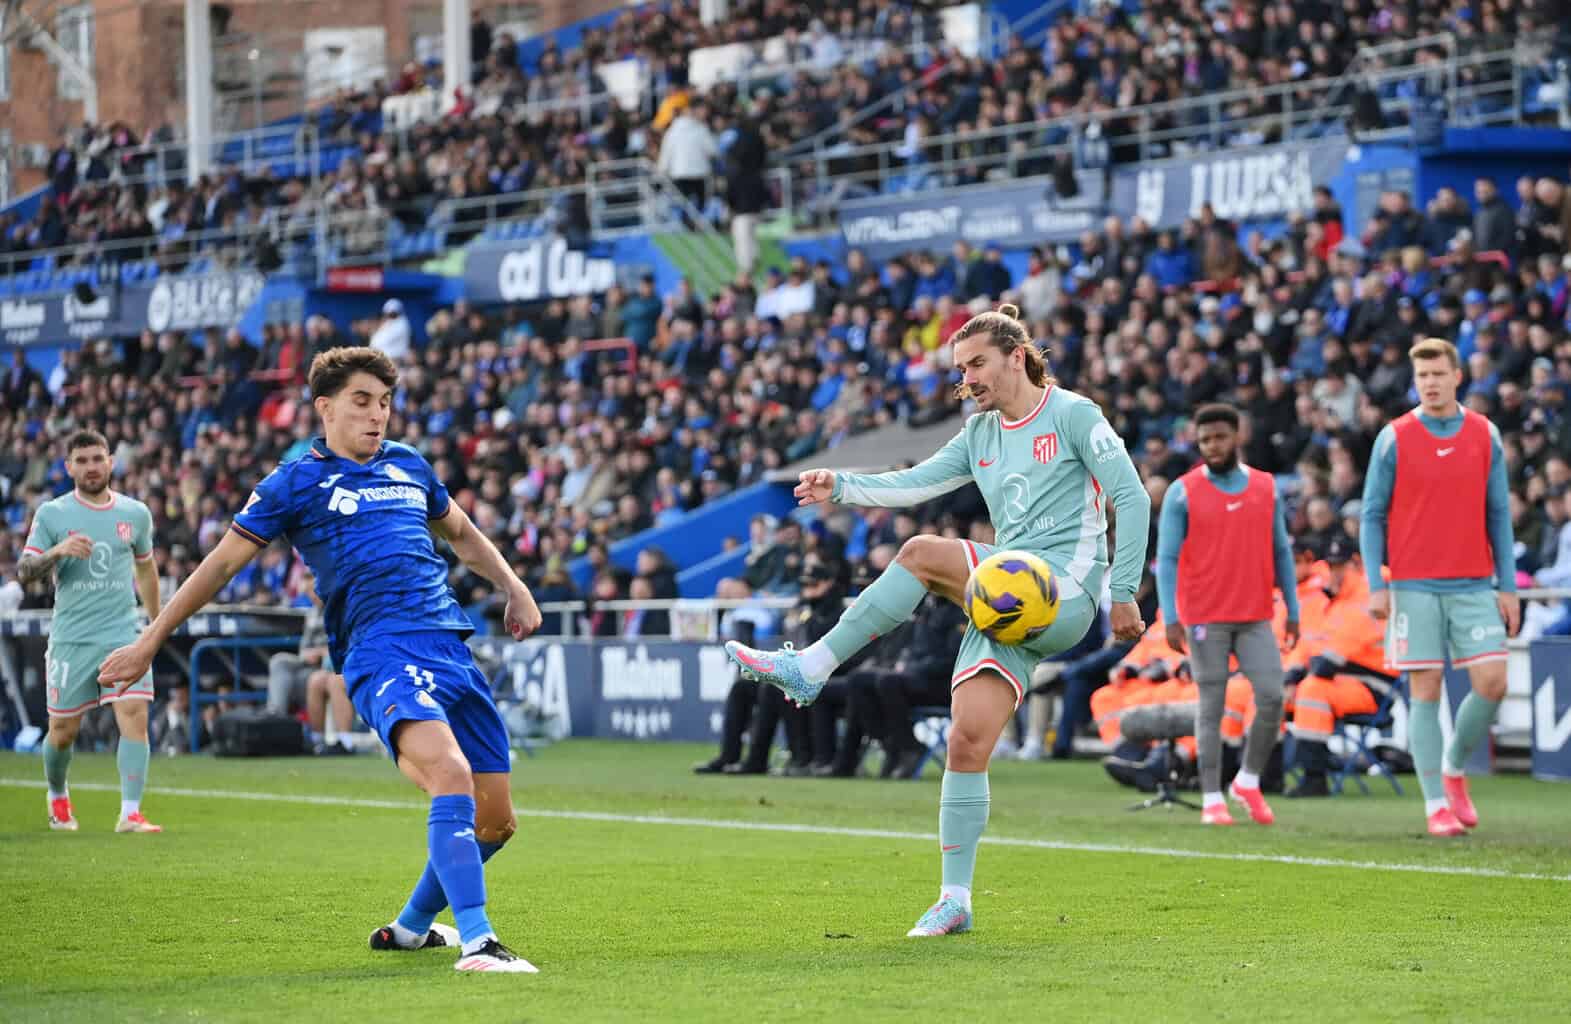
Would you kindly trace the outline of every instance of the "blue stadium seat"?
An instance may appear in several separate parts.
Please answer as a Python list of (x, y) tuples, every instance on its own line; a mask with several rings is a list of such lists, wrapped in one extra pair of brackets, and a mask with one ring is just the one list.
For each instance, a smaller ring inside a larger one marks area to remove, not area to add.
[(937, 758), (941, 763), (947, 752), (947, 740), (952, 724), (950, 707), (945, 706), (919, 706), (912, 709), (911, 713), (913, 725), (926, 725), (935, 732), (933, 741), (926, 746), (911, 778), (919, 779), (928, 762)]
[(1403, 795), (1403, 788), (1393, 772), (1373, 750), (1366, 739), (1369, 730), (1382, 730), (1390, 727), (1393, 722), (1391, 711), (1396, 698), (1407, 691), (1405, 675), (1378, 698), (1375, 712), (1365, 715), (1348, 715), (1337, 720), (1337, 733), (1342, 738), (1345, 751), (1336, 770), (1331, 777), (1332, 791), (1339, 795), (1343, 792), (1347, 780), (1352, 777), (1365, 796), (1371, 794), (1365, 779), (1366, 768), (1387, 779), (1399, 797)]

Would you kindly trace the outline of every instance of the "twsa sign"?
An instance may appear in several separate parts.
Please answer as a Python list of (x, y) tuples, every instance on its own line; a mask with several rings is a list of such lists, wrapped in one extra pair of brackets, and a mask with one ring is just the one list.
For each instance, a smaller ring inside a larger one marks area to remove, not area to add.
[(1312, 207), (1314, 186), (1328, 183), (1342, 168), (1348, 145), (1341, 139), (1306, 144), (1266, 147), (1193, 159), (1168, 161), (1120, 171), (1113, 183), (1113, 212), (1120, 217), (1138, 216), (1157, 230), (1177, 227), (1187, 219), (1196, 218), (1208, 203), (1219, 218), (1234, 221), (1282, 218), (1294, 213), (1307, 213)]

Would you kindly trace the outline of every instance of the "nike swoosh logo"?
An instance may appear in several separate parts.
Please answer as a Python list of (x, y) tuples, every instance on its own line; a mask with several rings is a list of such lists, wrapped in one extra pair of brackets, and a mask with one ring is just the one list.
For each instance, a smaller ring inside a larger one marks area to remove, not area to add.
[(391, 684), (393, 682), (398, 678), (395, 676), (384, 682), (376, 692), (375, 696), (379, 698)]
[(745, 653), (738, 651), (735, 657), (748, 667), (756, 671), (765, 672), (773, 672), (775, 666), (771, 660), (755, 658)]
[(473, 837), (475, 833), (473, 828), (466, 828), (466, 829), (454, 832), (452, 837), (457, 838)]
[(979, 459), (977, 464), (981, 468), (987, 468), (994, 464), (996, 460), (990, 459)]
[(1445, 457), (1456, 451), (1454, 447), (1450, 447), (1443, 449), (1437, 449), (1436, 456)]
[(941, 851), (947, 853), (961, 848), (961, 844), (953, 844), (951, 845), (945, 845), (941, 846)]
[(1234, 511), (1243, 507), (1243, 501), (1237, 502), (1230, 502), (1226, 504), (1226, 511)]

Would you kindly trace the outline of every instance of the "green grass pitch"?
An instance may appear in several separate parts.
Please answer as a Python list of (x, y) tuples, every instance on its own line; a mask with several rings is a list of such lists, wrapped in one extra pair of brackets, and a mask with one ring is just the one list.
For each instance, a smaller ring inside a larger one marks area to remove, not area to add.
[(491, 916), (504, 940), (542, 969), (538, 976), (457, 975), (447, 953), (372, 954), (366, 936), (396, 913), (424, 862), (424, 799), (382, 758), (228, 761), (205, 758), (155, 760), (145, 810), (168, 831), (157, 836), (113, 835), (118, 798), (112, 757), (78, 756), (71, 771), (80, 833), (48, 832), (38, 758), (0, 754), (0, 872), (9, 912), (0, 933), (0, 1021), (518, 1021), (1051, 1020), (1341, 1021), (1552, 1020), (1571, 1015), (1571, 788), (1514, 777), (1482, 779), (1474, 787), (1484, 827), (1461, 841), (1426, 838), (1417, 795), (1350, 796), (1304, 803), (1277, 799), (1278, 826), (1203, 830), (1194, 811), (1127, 813), (1132, 798), (1089, 763), (995, 765), (990, 838), (979, 854), (976, 930), (967, 936), (912, 941), (903, 934), (937, 894), (936, 770), (920, 783), (691, 776), (688, 765), (712, 752), (696, 746), (562, 743), (516, 765), (520, 834), (488, 867)]

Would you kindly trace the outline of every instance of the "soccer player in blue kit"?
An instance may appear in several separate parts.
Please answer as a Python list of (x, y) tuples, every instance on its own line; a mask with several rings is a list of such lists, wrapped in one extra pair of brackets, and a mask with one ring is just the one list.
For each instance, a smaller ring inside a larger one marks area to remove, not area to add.
[[(357, 713), (377, 732), (405, 775), (431, 796), (427, 865), (398, 919), (371, 934), (372, 949), (407, 950), (462, 944), (457, 970), (535, 974), (536, 968), (500, 943), (487, 917), (483, 865), (516, 830), (509, 785), (510, 759), (507, 729), (463, 640), (473, 629), (447, 584), (448, 566), (434, 549), (432, 530), (446, 539), (463, 563), (507, 594), (504, 626), (518, 640), (537, 629), (542, 617), (531, 594), (413, 448), (385, 439), (397, 369), (384, 354), (366, 347), (346, 347), (323, 352), (312, 361), (308, 383), (324, 432), (301, 458), (281, 465), (259, 484), (230, 529), (136, 641), (113, 652), (101, 665), (100, 682), (107, 685), (144, 679), (155, 654), (178, 626), (210, 601), (237, 572), (277, 537), (286, 535), (316, 576), (334, 663), (340, 666)], [(458, 933), (433, 921), (447, 904), (452, 906)]]

